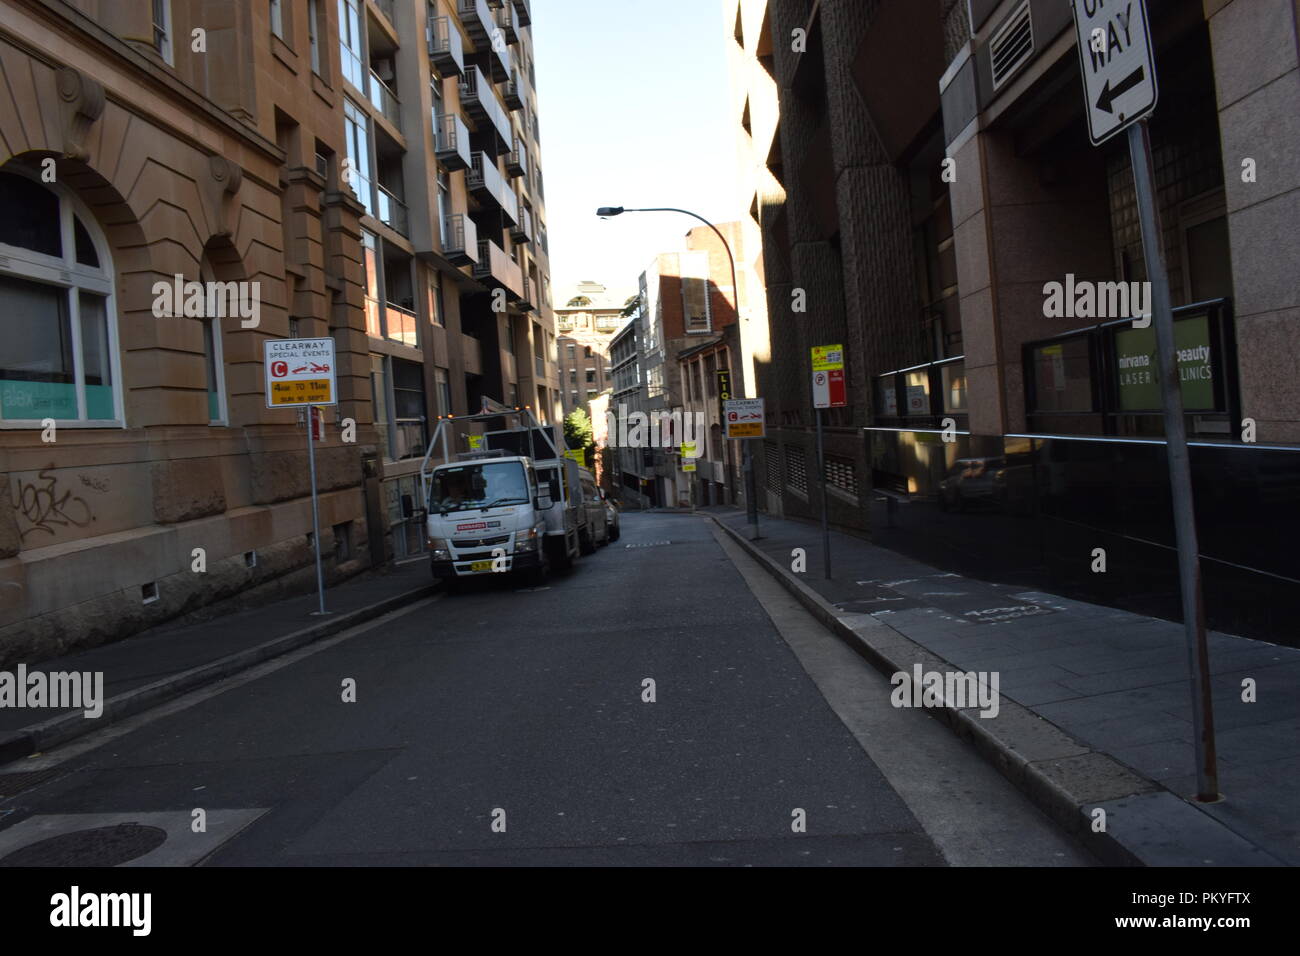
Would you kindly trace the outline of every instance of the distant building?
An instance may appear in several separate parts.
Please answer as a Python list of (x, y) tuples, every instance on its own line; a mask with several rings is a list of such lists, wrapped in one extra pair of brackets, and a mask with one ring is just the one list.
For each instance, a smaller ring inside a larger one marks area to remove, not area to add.
[(563, 414), (567, 416), (578, 407), (586, 407), (592, 398), (610, 387), (609, 345), (613, 335), (629, 318), (623, 313), (632, 297), (612, 295), (599, 283), (583, 281), (561, 298), (565, 304), (554, 309), (558, 334), (556, 357)]

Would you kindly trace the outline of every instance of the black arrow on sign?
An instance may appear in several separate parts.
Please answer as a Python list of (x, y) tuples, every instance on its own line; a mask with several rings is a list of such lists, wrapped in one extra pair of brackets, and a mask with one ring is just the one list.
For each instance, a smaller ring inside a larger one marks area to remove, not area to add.
[(1112, 89), (1108, 79), (1104, 86), (1096, 103), (1097, 108), (1108, 113), (1113, 113), (1112, 104), (1114, 100), (1143, 81), (1145, 73), (1144, 66), (1139, 66), (1135, 71), (1131, 73), (1121, 81)]

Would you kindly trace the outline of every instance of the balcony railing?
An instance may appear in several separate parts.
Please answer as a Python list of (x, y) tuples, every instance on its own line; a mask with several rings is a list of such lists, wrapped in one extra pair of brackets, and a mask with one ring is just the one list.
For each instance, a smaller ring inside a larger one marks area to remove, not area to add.
[(388, 20), (391, 25), (396, 26), (395, 11), (395, 0), (375, 0), (376, 5)]
[(479, 246), (475, 224), (465, 214), (455, 214), (447, 219), (443, 239), (443, 253), (449, 260), (458, 265), (464, 265), (477, 262)]
[(428, 50), (433, 65), (445, 76), (454, 75), (458, 77), (464, 74), (464, 60), (463, 43), (460, 33), (451, 22), (450, 17), (435, 17), (429, 21)]
[(496, 166), (494, 158), (483, 152), (476, 152), (472, 155), (470, 168), (467, 177), (467, 188), (481, 201), (491, 201), (503, 211), (512, 224), (517, 222), (519, 217), (518, 201), (512, 189), (501, 175)]
[(417, 334), (418, 317), (413, 311), (387, 302), (385, 306), (386, 339), (413, 347), (418, 347)]
[(471, 164), (470, 134), (463, 120), (457, 114), (446, 114), (436, 118), (435, 141), (436, 158), (450, 171), (466, 170)]
[(404, 237), (409, 237), (409, 222), (407, 206), (390, 191), (381, 185), (377, 185), (377, 213), (376, 218)]
[(399, 130), (401, 129), (400, 100), (388, 85), (375, 73), (371, 70), (369, 78), (369, 98), (372, 104)]
[(518, 70), (512, 70), (504, 86), (504, 102), (508, 109), (512, 111), (522, 110), (524, 105)]
[(513, 178), (525, 176), (527, 172), (527, 158), (526, 147), (520, 137), (515, 135), (513, 148), (508, 155), (506, 164), (508, 174)]
[(520, 40), (520, 35), (517, 27), (512, 3), (506, 1), (498, 11), (496, 20), (505, 37), (508, 44), (517, 44)]
[(487, 239), (480, 239), (478, 244), (479, 248), (478, 262), (474, 265), (473, 274), (475, 278), (503, 287), (514, 294), (516, 298), (522, 293), (522, 270), (499, 246)]
[(497, 26), (486, 0), (457, 0), (457, 9), (460, 19), (476, 45), (486, 42), (490, 43), (492, 32)]
[(532, 299), (534, 283), (525, 275), (522, 280), (522, 292), (520, 300), (518, 304), (520, 310), (525, 312), (534, 310), (535, 304)]
[(520, 208), (520, 214), (516, 223), (510, 227), (510, 234), (513, 241), (520, 244), (530, 242), (532, 237), (532, 219), (531, 214), (527, 208)]
[(513, 0), (513, 4), (515, 9), (515, 19), (519, 26), (529, 26), (531, 23), (531, 15), (528, 0)]
[(476, 122), (489, 122), (498, 134), (498, 154), (508, 151), (513, 141), (513, 131), (507, 113), (491, 83), (478, 67), (470, 65), (460, 82), (460, 94), (463, 107)]

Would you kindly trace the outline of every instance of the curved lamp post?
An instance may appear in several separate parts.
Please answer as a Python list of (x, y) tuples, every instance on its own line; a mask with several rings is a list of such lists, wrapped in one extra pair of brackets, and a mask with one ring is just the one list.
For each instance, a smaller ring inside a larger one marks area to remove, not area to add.
[[(741, 315), (739, 303), (739, 293), (734, 256), (726, 239), (713, 223), (701, 216), (688, 210), (671, 207), (628, 208), (607, 206), (598, 208), (596, 215), (602, 218), (611, 218), (627, 212), (674, 212), (692, 217), (710, 228), (719, 239), (727, 253), (731, 270), (734, 306), (738, 319)], [(758, 538), (758, 517), (752, 454), (748, 440), (742, 440), (743, 462), (742, 469), (744, 473), (747, 519), (752, 528), (752, 538)]]

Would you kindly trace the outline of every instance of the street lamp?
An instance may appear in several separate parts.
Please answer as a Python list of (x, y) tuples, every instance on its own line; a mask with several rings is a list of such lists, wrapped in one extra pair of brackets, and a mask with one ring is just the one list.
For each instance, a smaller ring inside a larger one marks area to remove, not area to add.
[[(627, 212), (673, 212), (683, 214), (694, 218), (708, 226), (720, 240), (728, 256), (732, 279), (733, 294), (737, 316), (741, 314), (734, 256), (725, 237), (712, 222), (691, 211), (672, 207), (657, 207), (630, 209), (619, 207), (599, 207), (596, 213), (599, 218), (611, 218)], [(753, 461), (749, 440), (743, 440), (743, 466), (747, 511), (747, 521), (752, 527), (752, 538), (758, 538), (758, 518)]]

